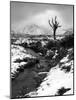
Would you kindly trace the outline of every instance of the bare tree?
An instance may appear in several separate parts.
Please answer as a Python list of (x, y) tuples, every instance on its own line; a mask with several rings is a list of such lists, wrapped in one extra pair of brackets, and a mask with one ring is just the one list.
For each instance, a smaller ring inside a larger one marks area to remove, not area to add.
[(51, 24), (49, 19), (48, 22), (51, 27), (53, 31), (54, 40), (56, 40), (56, 31), (58, 27), (61, 27), (61, 24), (60, 26), (58, 21), (57, 23), (57, 17), (56, 15), (54, 20), (52, 17), (52, 21)]

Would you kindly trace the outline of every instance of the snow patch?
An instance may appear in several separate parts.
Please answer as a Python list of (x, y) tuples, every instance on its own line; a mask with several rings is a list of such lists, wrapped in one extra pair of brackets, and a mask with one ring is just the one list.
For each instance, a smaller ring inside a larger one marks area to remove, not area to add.
[[(37, 96), (45, 96), (56, 95), (59, 89), (61, 89), (63, 87), (67, 89), (68, 88), (69, 88), (71, 89), (63, 94), (64, 95), (69, 94), (73, 94), (73, 73), (71, 73), (73, 68), (73, 60), (69, 61), (68, 56), (70, 55), (67, 55), (67, 56), (63, 58), (60, 62), (64, 63), (61, 65), (61, 67), (59, 67), (59, 64), (54, 67), (51, 69), (50, 70), (47, 74), (47, 75), (46, 79), (45, 77), (43, 81), (37, 89), (37, 91), (33, 91), (25, 95), (29, 95), (30, 97)], [(71, 66), (71, 71), (69, 73), (65, 73), (62, 69), (61, 71), (61, 68), (64, 64), (66, 67), (69, 65)]]
[(65, 61), (65, 64), (68, 60), (69, 55), (67, 55), (67, 56), (63, 58), (60, 62), (60, 63), (64, 63)]
[(35, 58), (35, 57), (27, 53), (27, 52), (23, 47), (15, 45), (11, 45), (11, 71), (12, 73), (16, 72), (17, 68), (19, 68), (19, 66), (26, 64), (28, 63), (26, 62), (15, 63), (16, 60), (18, 59), (22, 60), (22, 59), (27, 57), (30, 58)]

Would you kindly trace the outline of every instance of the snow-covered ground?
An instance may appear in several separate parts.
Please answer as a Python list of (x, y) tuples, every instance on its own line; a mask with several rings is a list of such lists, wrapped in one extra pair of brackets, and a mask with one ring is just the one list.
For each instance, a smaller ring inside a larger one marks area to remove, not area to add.
[[(64, 95), (69, 94), (73, 94), (73, 60), (69, 58), (69, 56), (73, 50), (72, 48), (67, 50), (69, 51), (68, 52), (66, 56), (62, 58), (58, 64), (49, 70), (49, 72), (41, 72), (38, 74), (42, 74), (46, 73), (47, 75), (44, 79), (42, 83), (40, 85), (36, 90), (37, 91), (28, 92), (30, 93), (24, 95), (27, 96), (27, 95), (31, 97), (38, 96), (47, 96), (54, 95), (52, 96), (57, 95), (59, 95), (59, 93), (58, 93), (60, 89), (64, 88), (65, 89), (70, 89), (62, 94)], [(27, 50), (20, 46), (16, 45), (11, 45), (11, 76), (16, 72), (17, 68), (21, 66), (22, 65), (27, 64), (27, 62), (22, 62), (24, 61), (20, 62), (16, 62), (16, 63), (14, 62), (18, 59), (22, 60), (22, 59), (27, 57), (30, 58), (35, 58), (35, 57), (27, 52)], [(58, 54), (56, 49), (54, 56), (53, 57), (54, 60)], [(46, 42), (42, 41), (41, 40), (42, 46), (46, 45)], [(17, 40), (16, 43), (17, 44), (21, 43), (21, 41), (19, 40)], [(47, 51), (47, 55), (49, 55), (49, 52), (53, 52), (51, 51)], [(30, 41), (28, 40), (27, 42), (28, 44), (33, 41)], [(22, 41), (25, 42), (25, 40)], [(69, 68), (69, 69), (66, 68), (70, 67)], [(70, 71), (67, 71), (68, 70)]]
[(27, 57), (30, 58), (36, 58), (32, 55), (27, 53), (27, 52), (23, 47), (16, 45), (11, 45), (11, 73), (14, 74), (14, 73), (18, 67), (27, 63), (28, 62), (23, 62), (17, 63), (16, 61), (16, 63), (14, 62), (18, 59), (22, 60), (22, 59)]
[[(69, 56), (67, 53), (67, 56), (62, 59), (61, 59), (60, 63), (59, 63), (54, 67), (51, 69), (50, 70), (47, 74), (47, 75), (46, 79), (45, 77), (43, 81), (37, 89), (37, 91), (33, 91), (25, 95), (25, 96), (28, 95), (31, 97), (36, 96), (45, 96), (56, 95), (60, 95), (58, 93), (59, 89), (65, 88), (63, 89), (70, 89), (62, 94), (64, 95), (69, 94), (73, 94), (73, 60), (69, 60)], [(71, 67), (70, 71), (66, 72), (66, 69), (69, 65)], [(63, 68), (64, 65), (64, 70)]]

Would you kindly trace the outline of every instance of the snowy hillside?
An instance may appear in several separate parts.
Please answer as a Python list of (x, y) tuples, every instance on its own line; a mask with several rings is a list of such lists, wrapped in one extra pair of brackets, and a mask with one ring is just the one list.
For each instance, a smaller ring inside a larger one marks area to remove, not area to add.
[(26, 57), (31, 58), (36, 58), (32, 55), (27, 53), (27, 52), (23, 47), (14, 45), (11, 45), (11, 71), (12, 75), (16, 72), (17, 68), (20, 68), (18, 67), (27, 63), (28, 62), (22, 62), (24, 61), (16, 63), (14, 62), (19, 59), (22, 60), (24, 58), (28, 58)]
[(51, 96), (56, 95), (62, 95), (73, 94), (73, 60), (71, 60), (67, 57), (69, 57), (69, 54), (72, 50), (69, 52), (68, 51), (68, 55), (59, 61), (61, 62), (59, 63), (55, 66), (53, 66), (55, 67), (51, 69), (48, 73), (46, 79), (45, 77), (43, 81), (37, 89), (37, 91), (30, 92), (29, 94), (25, 94), (32, 97), (35, 96), (46, 96), (44, 95), (48, 96), (53, 95)]
[(31, 39), (30, 34), (27, 38), (27, 36), (23, 37), (23, 35), (21, 38), (21, 35), (17, 37), (17, 33), (15, 37), (15, 35), (12, 35), (11, 42), (11, 71), (12, 89), (12, 98), (30, 97), (43, 96), (49, 96), (62, 95), (66, 95), (73, 94), (73, 75), (74, 49), (74, 39), (73, 35), (65, 36), (67, 35), (63, 36), (57, 37), (57, 40), (54, 40), (53, 37), (49, 36), (46, 36), (50, 38), (48, 40), (43, 34), (40, 40), (39, 37), (41, 36), (33, 36)]

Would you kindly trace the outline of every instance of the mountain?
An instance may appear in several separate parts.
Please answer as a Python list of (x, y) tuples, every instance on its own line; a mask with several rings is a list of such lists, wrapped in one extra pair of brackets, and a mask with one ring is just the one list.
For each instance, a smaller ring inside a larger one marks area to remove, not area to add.
[(50, 32), (48, 30), (42, 27), (35, 24), (31, 24), (33, 25), (28, 25), (24, 27), (23, 32), (24, 34), (37, 35), (46, 35)]
[(70, 28), (64, 31), (67, 31), (63, 34), (66, 35), (70, 35), (74, 34), (73, 31), (73, 30), (74, 29)]

